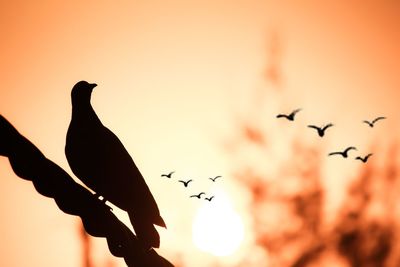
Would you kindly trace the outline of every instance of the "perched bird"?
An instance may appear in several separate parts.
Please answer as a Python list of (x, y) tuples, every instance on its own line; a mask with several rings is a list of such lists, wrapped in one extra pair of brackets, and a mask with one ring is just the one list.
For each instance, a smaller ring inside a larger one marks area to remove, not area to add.
[(328, 154), (328, 156), (335, 155), (340, 155), (344, 157), (345, 158), (349, 157), (348, 156), (348, 152), (351, 150), (357, 150), (356, 147), (351, 146), (351, 147), (346, 148), (343, 152), (333, 152)]
[(217, 176), (213, 178), (208, 178), (214, 182), (219, 178), (223, 177), (219, 175), (220, 176)]
[(136, 234), (144, 248), (159, 247), (160, 241), (159, 235), (154, 225), (166, 227), (165, 223), (160, 214), (157, 204), (142, 175), (129, 154), (117, 136), (110, 130), (104, 126), (96, 114), (90, 102), (92, 91), (96, 84), (91, 84), (85, 81), (80, 81), (73, 88), (71, 93), (72, 105), (72, 118), (67, 133), (66, 139), (65, 154), (72, 171), (83, 183), (96, 192), (96, 196), (102, 196), (105, 201), (109, 201), (127, 212)]
[(374, 154), (371, 153), (363, 157), (359, 156), (358, 156), (354, 159), (359, 160), (360, 160), (364, 163), (366, 163), (368, 161), (369, 157), (370, 157)]
[(181, 180), (177, 181), (183, 183), (184, 187), (187, 187), (190, 182), (192, 182), (192, 179), (191, 179), (187, 181), (185, 181)]
[(191, 195), (190, 198), (195, 197), (199, 199), (202, 197), (200, 196), (206, 193), (204, 192), (202, 192), (196, 195)]
[(330, 127), (335, 126), (331, 123), (330, 123), (326, 125), (321, 127), (318, 127), (314, 125), (309, 125), (306, 127), (312, 128), (317, 130), (319, 136), (322, 137), (324, 136), (326, 130)]
[(375, 119), (371, 121), (365, 120), (362, 122), (368, 124), (371, 128), (375, 126), (374, 125), (377, 121), (382, 120), (387, 118), (385, 117), (379, 117), (375, 118)]
[(209, 202), (215, 197), (213, 196), (212, 196), (208, 198), (207, 197), (204, 199), (209, 201)]
[(171, 178), (172, 174), (176, 172), (174, 171), (173, 171), (168, 174), (162, 174), (161, 177), (164, 177)]
[(285, 118), (290, 121), (293, 121), (295, 117), (296, 114), (300, 111), (301, 111), (301, 109), (297, 109), (295, 110), (288, 115), (286, 114), (279, 114), (275, 117), (278, 118)]

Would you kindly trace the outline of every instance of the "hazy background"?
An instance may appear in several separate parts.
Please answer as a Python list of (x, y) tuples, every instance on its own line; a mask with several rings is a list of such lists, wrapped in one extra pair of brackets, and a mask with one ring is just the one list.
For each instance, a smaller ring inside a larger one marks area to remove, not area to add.
[[(293, 149), (293, 144), (300, 144), (315, 152), (312, 157), (318, 158), (313, 170), (318, 169), (323, 177), (316, 187), (324, 189), (323, 217), (330, 218), (339, 210), (352, 177), (361, 172), (359, 162), (326, 159), (326, 153), (356, 144), (360, 154), (376, 153), (371, 159), (381, 167), (386, 166), (380, 155), (386, 155), (396, 140), (399, 118), (397, 102), (399, 98), (400, 78), (400, 3), (394, 0), (374, 1), (261, 1), (204, 1), (67, 1), (0, 1), (0, 74), (0, 113), (9, 120), (48, 157), (72, 174), (64, 156), (65, 137), (71, 114), (70, 90), (76, 82), (82, 79), (99, 84), (92, 95), (92, 103), (101, 120), (119, 136), (142, 172), (158, 203), (169, 230), (161, 230), (161, 246), (159, 253), (174, 263), (186, 266), (229, 266), (243, 263), (247, 255), (252, 255), (246, 266), (260, 266), (274, 255), (272, 247), (259, 250), (257, 216), (262, 213), (275, 217), (280, 209), (254, 208), (253, 176), (258, 176), (267, 181), (290, 174), (294, 165), (312, 166), (311, 159), (293, 163), (300, 148)], [(0, 158), (0, 234), (2, 238), (0, 266), (79, 266), (82, 261), (82, 248), (78, 218), (62, 213), (52, 200), (39, 195), (31, 184), (16, 177), (6, 158)], [(191, 193), (213, 189), (224, 190), (244, 224), (245, 234), (244, 243), (233, 256), (221, 258), (200, 251), (192, 242), (192, 221), (203, 204), (187, 197)], [(112, 259), (102, 238), (90, 241), (94, 244), (93, 259), (97, 266), (124, 266), (122, 260)], [(191, 190), (185, 191), (180, 184), (160, 178), (160, 173), (176, 170), (176, 177), (198, 179)], [(328, 122), (336, 123), (327, 137), (320, 140), (311, 129), (304, 128), (309, 123), (322, 124)], [(275, 114), (303, 108), (295, 125), (275, 120)], [(372, 131), (360, 121), (381, 115), (389, 118)], [(224, 181), (212, 187), (206, 178), (222, 174)], [(290, 266), (290, 256), (280, 256), (283, 260), (276, 266)], [(289, 188), (303, 188), (295, 183), (289, 183)], [(339, 258), (330, 253), (328, 258)]]

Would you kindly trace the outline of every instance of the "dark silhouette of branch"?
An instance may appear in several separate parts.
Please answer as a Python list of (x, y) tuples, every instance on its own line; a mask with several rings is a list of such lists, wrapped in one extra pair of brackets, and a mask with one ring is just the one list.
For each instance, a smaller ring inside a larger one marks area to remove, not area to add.
[(93, 196), (93, 194), (85, 188), (74, 181), (69, 174), (56, 164), (44, 156), (39, 149), (17, 131), (4, 117), (0, 115), (0, 155), (8, 157), (12, 168), (17, 175), (23, 179), (32, 181), (35, 188), (42, 195), (53, 198), (58, 206), (63, 212), (73, 215), (80, 216), (86, 231), (91, 235), (97, 237), (105, 237), (110, 251), (115, 257), (123, 257), (128, 266), (139, 267), (147, 266), (156, 267), (173, 266), (171, 263), (162, 257), (154, 250), (144, 250), (139, 243), (135, 235), (111, 212), (109, 207)]

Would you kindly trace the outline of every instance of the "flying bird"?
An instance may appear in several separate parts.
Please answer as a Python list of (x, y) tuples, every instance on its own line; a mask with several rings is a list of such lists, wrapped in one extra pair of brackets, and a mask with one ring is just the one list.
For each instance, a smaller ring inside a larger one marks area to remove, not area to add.
[(219, 178), (223, 177), (219, 175), (213, 178), (208, 178), (214, 182)]
[(192, 182), (192, 179), (191, 179), (187, 181), (185, 181), (181, 180), (177, 181), (183, 183), (184, 187), (187, 187), (190, 182)]
[(368, 161), (369, 157), (370, 157), (374, 154), (370, 153), (369, 154), (363, 157), (359, 156), (358, 156), (354, 159), (359, 160), (360, 160), (364, 163), (366, 163)]
[(164, 177), (171, 178), (171, 177), (173, 173), (174, 175), (175, 171), (173, 171), (168, 174), (162, 174), (161, 177)]
[(316, 129), (318, 133), (319, 136), (322, 137), (324, 136), (326, 130), (331, 127), (334, 126), (332, 123), (330, 123), (324, 126), (320, 127), (313, 125), (308, 125), (307, 127), (314, 129)]
[(386, 119), (386, 117), (381, 117), (383, 116), (379, 117), (378, 117), (371, 121), (365, 120), (362, 122), (368, 124), (368, 127), (369, 125), (372, 129), (374, 126), (374, 124), (380, 120)]
[(286, 114), (279, 114), (275, 117), (278, 118), (285, 118), (290, 121), (293, 121), (295, 119), (295, 115), (300, 111), (301, 111), (301, 109), (297, 109), (295, 110), (288, 115)]
[(202, 192), (196, 195), (191, 195), (190, 198), (195, 197), (199, 199), (202, 197), (200, 196), (206, 193), (204, 192)]
[(349, 157), (348, 156), (348, 152), (351, 150), (357, 150), (356, 147), (351, 146), (351, 147), (346, 148), (343, 152), (333, 152), (328, 154), (328, 156), (336, 155), (340, 155), (344, 157), (345, 158)]
[(208, 198), (207, 197), (204, 199), (210, 202), (214, 197), (215, 196), (212, 196)]
[(127, 212), (138, 239), (146, 250), (152, 247), (159, 247), (160, 237), (154, 225), (166, 227), (164, 220), (161, 216), (156, 202), (140, 171), (135, 164), (132, 158), (116, 135), (101, 123), (90, 102), (93, 89), (98, 85), (80, 81), (73, 88), (71, 93), (72, 107), (72, 118), (67, 133), (66, 139), (65, 154), (72, 171), (85, 185), (94, 190), (97, 196), (102, 196), (104, 201), (109, 201)]

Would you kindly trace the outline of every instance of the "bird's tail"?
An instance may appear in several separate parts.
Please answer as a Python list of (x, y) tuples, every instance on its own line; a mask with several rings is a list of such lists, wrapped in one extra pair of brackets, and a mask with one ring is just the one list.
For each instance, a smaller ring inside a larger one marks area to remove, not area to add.
[(160, 244), (160, 237), (154, 225), (155, 224), (166, 228), (165, 222), (160, 216), (156, 221), (148, 219), (142, 216), (139, 216), (133, 212), (128, 211), (128, 214), (138, 239), (142, 244), (145, 249), (159, 248)]
[(154, 220), (154, 224), (155, 224), (161, 227), (166, 228), (167, 228), (167, 227), (163, 219), (159, 214), (158, 217)]

